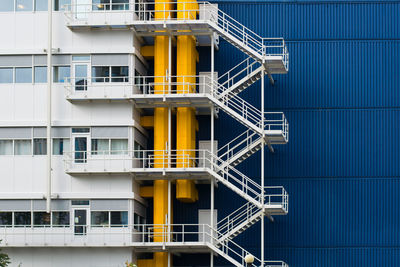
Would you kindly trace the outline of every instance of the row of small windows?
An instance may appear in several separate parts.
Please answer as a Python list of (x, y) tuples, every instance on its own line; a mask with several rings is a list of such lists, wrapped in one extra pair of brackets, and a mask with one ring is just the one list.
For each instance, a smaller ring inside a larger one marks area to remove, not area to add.
[[(6, 12), (15, 11), (48, 11), (48, 0), (2, 0), (0, 6), (0, 11)], [(92, 0), (92, 10), (129, 10), (129, 0)], [(53, 0), (53, 7), (54, 11), (60, 11), (65, 10), (66, 5), (70, 5), (72, 0)]]
[[(0, 83), (47, 83), (47, 67), (43, 66), (37, 66), (33, 68), (31, 67), (12, 67), (0, 68)], [(92, 82), (96, 83), (113, 82), (128, 82), (129, 68), (128, 66), (96, 66), (92, 68), (92, 76), (97, 78), (92, 78)], [(53, 83), (61, 83), (65, 82), (69, 78), (71, 73), (70, 66), (53, 66)], [(79, 76), (76, 78), (85, 78)]]
[(54, 211), (51, 213), (41, 212), (21, 211), (16, 212), (0, 212), (0, 226), (7, 226), (11, 227), (12, 226), (16, 227), (31, 226), (31, 225), (38, 226), (50, 225), (55, 226), (66, 226), (70, 224), (70, 213), (67, 211)]
[[(4, 140), (0, 140), (0, 155), (46, 155), (47, 151), (47, 140), (44, 138), (35, 138), (33, 139), (26, 139)], [(53, 140), (53, 155), (62, 155), (64, 151), (69, 151), (70, 145), (70, 140), (66, 138), (58, 138)]]
[[(47, 140), (44, 138), (33, 138), (35, 139), (30, 139), (0, 140), (0, 155), (46, 155), (47, 151)], [(126, 154), (128, 149), (128, 139), (91, 139), (91, 145), (92, 155), (100, 155), (111, 154), (115, 155), (120, 154)], [(61, 155), (65, 152), (70, 150), (70, 139), (66, 138), (54, 138), (53, 141), (53, 155)], [(135, 148), (141, 150), (143, 149), (139, 144), (135, 142)]]
[[(15, 227), (21, 227), (32, 226), (36, 227), (45, 226), (70, 226), (70, 212), (66, 211), (55, 211), (50, 213), (42, 212), (19, 211), (17, 212), (0, 212), (0, 226)], [(97, 227), (104, 226), (122, 226), (128, 224), (128, 211), (91, 211), (91, 226)]]

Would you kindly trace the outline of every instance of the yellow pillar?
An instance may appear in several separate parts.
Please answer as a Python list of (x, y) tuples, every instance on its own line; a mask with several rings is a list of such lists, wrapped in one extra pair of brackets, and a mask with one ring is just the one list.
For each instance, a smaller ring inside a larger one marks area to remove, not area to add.
[[(168, 161), (165, 156), (169, 154), (163, 152), (167, 149), (168, 133), (168, 108), (154, 108), (154, 148), (155, 152), (154, 167), (157, 168), (163, 167)], [(168, 210), (168, 182), (165, 180), (156, 180), (154, 183), (154, 194), (153, 192), (154, 208), (153, 212), (154, 218), (154, 224), (167, 224), (166, 217)], [(168, 36), (156, 36), (154, 46), (154, 76), (166, 76), (168, 65), (168, 55), (169, 51), (168, 40)], [(170, 17), (168, 10), (172, 10), (172, 4), (165, 4), (166, 0), (155, 0), (155, 19), (162, 19)], [(153, 260), (154, 267), (168, 267), (168, 253), (164, 252), (155, 252)], [(161, 242), (167, 237), (163, 235), (164, 229), (155, 227), (154, 232), (154, 242)], [(168, 86), (160, 85), (154, 85), (155, 94), (161, 94), (168, 89)], [(165, 79), (160, 77), (155, 79), (155, 83), (164, 83)]]
[[(196, 124), (195, 109), (190, 107), (179, 107), (177, 110), (177, 122), (176, 147), (178, 152), (177, 167), (190, 167), (194, 166), (194, 161), (192, 160), (195, 156), (195, 152), (196, 146), (195, 142), (196, 138)], [(177, 37), (177, 70), (176, 72), (178, 84), (177, 89), (177, 93), (189, 93), (195, 91), (195, 83), (197, 51), (196, 50), (196, 41), (194, 36), (186, 35), (182, 35)], [(192, 180), (177, 180), (176, 187), (176, 196), (178, 200), (186, 202), (193, 202), (198, 200), (198, 192)], [(178, 19), (196, 19), (196, 11), (184, 11), (187, 10), (196, 10), (198, 5), (189, 0), (180, 0), (177, 5), (178, 13), (177, 15)]]

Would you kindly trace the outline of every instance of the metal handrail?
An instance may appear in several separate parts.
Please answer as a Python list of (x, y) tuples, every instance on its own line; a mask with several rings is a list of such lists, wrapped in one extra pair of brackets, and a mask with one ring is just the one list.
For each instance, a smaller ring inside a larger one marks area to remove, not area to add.
[[(158, 21), (162, 22), (167, 21), (182, 21), (186, 22), (192, 20), (198, 20), (198, 14), (205, 11), (209, 17), (208, 22), (212, 27), (216, 28), (219, 32), (234, 38), (238, 43), (251, 49), (261, 57), (273, 55), (280, 55), (284, 56), (288, 53), (283, 38), (263, 38), (230, 16), (208, 2), (165, 2), (161, 3), (145, 2), (144, 3), (100, 4), (102, 7), (99, 8), (99, 4), (77, 4), (65, 5), (65, 15), (71, 21), (84, 21), (88, 19), (89, 14), (108, 13), (123, 13), (123, 15), (130, 14), (130, 12), (136, 13), (138, 21)], [(268, 49), (281, 50), (277, 52), (273, 52), (267, 51)], [(113, 9), (113, 6), (124, 7), (117, 10)], [(175, 7), (179, 5), (179, 9)]]

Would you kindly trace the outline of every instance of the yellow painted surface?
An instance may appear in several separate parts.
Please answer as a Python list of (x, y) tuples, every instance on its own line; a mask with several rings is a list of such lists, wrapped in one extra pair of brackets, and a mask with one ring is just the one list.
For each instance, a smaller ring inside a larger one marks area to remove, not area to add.
[[(177, 161), (177, 167), (190, 167), (194, 166), (195, 159), (196, 139), (196, 135), (197, 121), (195, 115), (195, 109), (190, 107), (181, 107), (177, 109), (176, 122), (177, 120), (176, 147), (178, 156)], [(194, 36), (181, 35), (177, 37), (177, 77), (178, 84), (177, 89), (177, 93), (190, 93), (195, 91), (196, 87), (196, 77), (196, 60), (198, 60), (198, 53), (196, 49), (196, 41)], [(198, 192), (192, 180), (177, 180), (176, 185), (176, 196), (178, 200), (185, 202), (194, 202), (198, 200)], [(178, 1), (177, 7), (178, 9), (178, 19), (196, 19), (196, 9), (198, 9), (198, 4), (188, 0)]]
[(141, 186), (140, 189), (140, 193), (139, 193), (141, 197), (148, 198), (152, 198), (154, 195), (154, 190), (153, 186)]
[(142, 116), (140, 119), (140, 125), (145, 128), (153, 128), (154, 126), (154, 116)]
[(150, 59), (154, 57), (154, 46), (142, 46), (140, 50), (142, 56), (147, 59)]
[[(156, 150), (154, 154), (154, 168), (162, 168), (168, 161), (166, 157), (167, 153), (163, 151), (167, 149), (168, 133), (168, 108), (154, 108), (154, 150)], [(155, 180), (154, 185), (153, 198), (154, 202), (153, 217), (154, 224), (166, 224), (166, 215), (168, 212), (168, 182), (165, 180)], [(167, 76), (169, 47), (168, 46), (168, 36), (156, 36), (154, 42), (154, 76)], [(172, 4), (168, 3), (164, 0), (155, 0), (155, 20), (164, 19), (170, 17), (170, 10), (172, 10)], [(153, 267), (168, 267), (168, 254), (165, 252), (154, 252)], [(154, 86), (155, 94), (163, 94), (169, 88), (162, 83), (166, 82), (165, 78), (159, 77), (154, 80), (156, 85)], [(160, 228), (155, 228), (153, 242), (162, 242), (166, 237), (162, 234), (164, 230)]]
[(156, 266), (154, 264), (154, 260), (152, 259), (140, 259), (138, 260), (137, 261), (137, 266), (140, 267), (152, 267)]

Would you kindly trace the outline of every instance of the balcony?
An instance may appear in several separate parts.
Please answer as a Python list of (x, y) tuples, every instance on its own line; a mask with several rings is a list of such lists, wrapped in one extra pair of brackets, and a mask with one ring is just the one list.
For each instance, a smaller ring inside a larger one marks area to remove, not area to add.
[(97, 28), (120, 29), (128, 29), (135, 19), (135, 14), (133, 11), (134, 5), (126, 3), (112, 3), (108, 4), (104, 3), (105, 4), (80, 4), (64, 5), (65, 9), (64, 13), (67, 26), (72, 29), (79, 28)]
[[(75, 226), (62, 226), (54, 227), (46, 226), (6, 227), (2, 226), (0, 229), (0, 239), (3, 240), (0, 247), (130, 247), (139, 252), (164, 251), (168, 251), (178, 253), (209, 252), (213, 251), (224, 257), (237, 266), (244, 266), (244, 255), (250, 254), (237, 244), (230, 240), (220, 242), (220, 233), (206, 224), (173, 224), (169, 225), (165, 224), (160, 225), (150, 224), (136, 224), (134, 225), (125, 225), (118, 227), (96, 227), (88, 225), (79, 225), (85, 229), (84, 234), (75, 232)], [(264, 266), (273, 267), (287, 267), (287, 264), (281, 261), (265, 261)], [(257, 262), (253, 266), (259, 266), (259, 261), (256, 257)]]
[(209, 152), (205, 150), (172, 150), (170, 154), (165, 150), (125, 150), (121, 151), (113, 151), (109, 152), (99, 151), (77, 151), (64, 153), (64, 160), (65, 172), (72, 175), (97, 174), (130, 174), (139, 180), (145, 180), (178, 178), (202, 180), (211, 178), (209, 172), (204, 162), (209, 161)]

